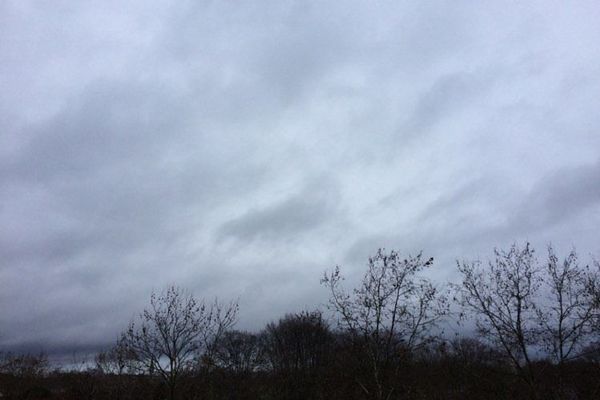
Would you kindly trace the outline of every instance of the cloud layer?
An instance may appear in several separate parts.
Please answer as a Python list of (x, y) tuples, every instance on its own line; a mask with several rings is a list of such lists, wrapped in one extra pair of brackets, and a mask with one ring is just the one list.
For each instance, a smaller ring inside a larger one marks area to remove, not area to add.
[(462, 4), (267, 1), (241, 5), (224, 2), (134, 2), (127, 6), (115, 1), (95, 5), (65, 1), (46, 5), (27, 1), (7, 1), (0, 9), (0, 349), (46, 349), (57, 353), (93, 349), (110, 341), (146, 303), (150, 292), (171, 283), (186, 286), (200, 297), (240, 298), (242, 327), (253, 329), (284, 312), (319, 306), (327, 297), (317, 281), (324, 270), (342, 263), (353, 281), (359, 276), (369, 254), (383, 246), (413, 253), (421, 250), (437, 259), (433, 276), (441, 282), (454, 278), (454, 259), (486, 257), (493, 247), (531, 239), (540, 249), (551, 240), (561, 250), (575, 244), (582, 254), (600, 254), (597, 238), (600, 219), (600, 119), (596, 104), (600, 94), (599, 6), (594, 2), (548, 6), (546, 1), (515, 6)]

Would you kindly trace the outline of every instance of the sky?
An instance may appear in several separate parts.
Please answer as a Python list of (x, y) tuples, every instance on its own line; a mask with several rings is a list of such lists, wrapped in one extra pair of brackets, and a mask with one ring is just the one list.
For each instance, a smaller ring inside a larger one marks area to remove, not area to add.
[(341, 1), (104, 1), (100, 2), (7, 0), (0, 2), (0, 350), (44, 350), (52, 354), (93, 351), (112, 341), (148, 303), (151, 292), (176, 284), (205, 299), (240, 300), (239, 328), (255, 330), (286, 313), (325, 306), (328, 292), (318, 282), (325, 271), (340, 265), (350, 287), (361, 278), (368, 257), (380, 247), (435, 257), (429, 276), (441, 285), (457, 279), (456, 260), (488, 259), (494, 249), (531, 241), (542, 258), (549, 242), (563, 255), (575, 246), (583, 263), (600, 254), (600, 45), (599, 2)]

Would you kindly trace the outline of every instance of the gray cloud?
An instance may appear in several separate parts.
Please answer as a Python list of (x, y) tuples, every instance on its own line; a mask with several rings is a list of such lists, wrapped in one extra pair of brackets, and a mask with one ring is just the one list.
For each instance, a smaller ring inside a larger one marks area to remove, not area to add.
[(529, 230), (543, 229), (572, 220), (579, 215), (596, 214), (600, 204), (600, 161), (590, 164), (564, 167), (550, 173), (535, 184), (523, 199), (519, 207), (515, 209), (508, 224), (511, 228), (524, 227)]
[(280, 313), (323, 304), (326, 294), (317, 283), (324, 269), (343, 263), (351, 278), (360, 276), (367, 256), (381, 246), (413, 253), (421, 250), (437, 259), (431, 275), (440, 281), (453, 278), (455, 258), (484, 256), (494, 247), (528, 239), (541, 246), (551, 240), (557, 247), (575, 244), (582, 253), (600, 253), (597, 242), (600, 122), (595, 105), (600, 94), (597, 5), (588, 3), (549, 9), (543, 2), (522, 6), (405, 3), (321, 2), (317, 4), (283, 1), (260, 5), (196, 2), (167, 5), (161, 2), (105, 2), (102, 6), (65, 2), (48, 6), (26, 0), (0, 4), (0, 250), (0, 349), (44, 348), (57, 354), (91, 350), (109, 342), (146, 303), (150, 292), (171, 283), (184, 285), (201, 297), (241, 298), (241, 327), (255, 329)]
[(288, 198), (260, 209), (250, 210), (243, 215), (224, 224), (219, 230), (220, 237), (232, 237), (242, 241), (248, 241), (256, 239), (279, 240), (290, 239), (311, 231), (336, 217), (337, 211), (336, 206), (339, 201), (339, 195), (334, 185), (329, 181), (313, 182), (298, 193), (293, 194)]
[(406, 124), (402, 129), (414, 135), (427, 131), (433, 126), (442, 121), (444, 121), (449, 113), (455, 112), (467, 105), (471, 105), (491, 90), (498, 76), (500, 71), (495, 71), (495, 73), (478, 74), (472, 73), (458, 72), (443, 76), (437, 79), (419, 99), (413, 112)]

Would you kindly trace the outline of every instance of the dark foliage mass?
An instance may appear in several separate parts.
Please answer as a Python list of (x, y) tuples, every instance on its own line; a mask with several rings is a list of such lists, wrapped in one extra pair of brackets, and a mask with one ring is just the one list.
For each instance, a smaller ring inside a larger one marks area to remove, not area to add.
[[(600, 399), (600, 265), (595, 261), (588, 265), (580, 264), (574, 251), (561, 260), (550, 247), (542, 262), (529, 244), (496, 251), (490, 261), (458, 262), (460, 281), (441, 289), (422, 274), (434, 265), (433, 259), (419, 255), (406, 257), (381, 249), (369, 259), (364, 277), (355, 288), (346, 288), (340, 266), (325, 274), (320, 282), (330, 293), (328, 313), (317, 310), (288, 314), (257, 332), (234, 330), (238, 304), (200, 301), (184, 290), (173, 286), (151, 297), (150, 306), (131, 322), (112, 347), (97, 354), (94, 360), (75, 369), (52, 369), (45, 355), (0, 353), (0, 399), (128, 400), (143, 399), (375, 399)], [(442, 327), (455, 323), (476, 328), (476, 335), (446, 335)]]

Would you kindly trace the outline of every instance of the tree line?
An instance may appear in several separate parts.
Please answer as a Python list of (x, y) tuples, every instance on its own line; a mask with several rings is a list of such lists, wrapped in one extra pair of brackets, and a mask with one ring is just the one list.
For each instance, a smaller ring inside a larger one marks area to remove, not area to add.
[[(294, 312), (266, 325), (259, 333), (234, 329), (239, 310), (237, 302), (201, 301), (181, 287), (172, 286), (151, 295), (149, 305), (120, 335), (113, 346), (96, 354), (93, 364), (71, 371), (50, 370), (45, 355), (0, 354), (0, 399), (54, 398), (59, 399), (368, 399), (600, 399), (600, 263), (581, 264), (574, 250), (561, 259), (550, 246), (540, 258), (529, 243), (504, 250), (495, 249), (489, 261), (457, 261), (458, 282), (441, 287), (425, 277), (435, 260), (422, 254), (403, 256), (399, 251), (379, 249), (367, 262), (366, 271), (356, 287), (346, 287), (342, 270), (339, 266), (323, 274), (321, 284), (329, 293), (328, 309)], [(474, 334), (446, 334), (443, 329), (451, 324), (463, 325), (460, 331)]]

